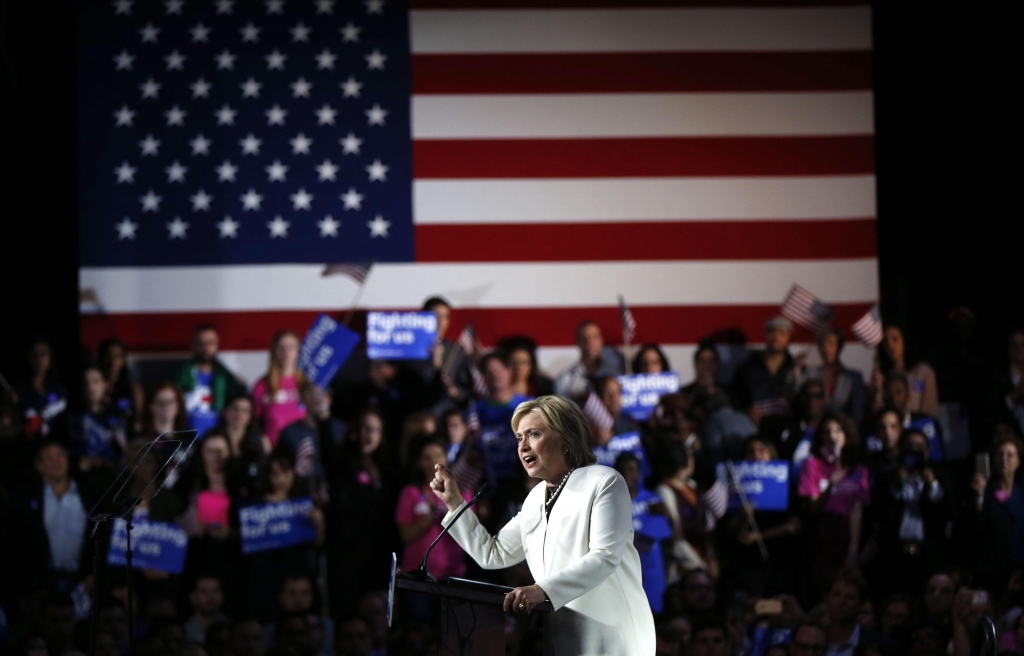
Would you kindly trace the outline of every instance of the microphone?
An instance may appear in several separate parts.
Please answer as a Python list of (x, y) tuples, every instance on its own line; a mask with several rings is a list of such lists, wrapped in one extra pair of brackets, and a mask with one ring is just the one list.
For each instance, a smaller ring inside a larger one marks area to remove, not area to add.
[(480, 499), (492, 497), (498, 490), (488, 482), (485, 481), (476, 495), (459, 510), (448, 524), (429, 546), (418, 569), (405, 575), (408, 577), (435, 582), (438, 580), (427, 570), (427, 564), (429, 556), (434, 547), (466, 511)]

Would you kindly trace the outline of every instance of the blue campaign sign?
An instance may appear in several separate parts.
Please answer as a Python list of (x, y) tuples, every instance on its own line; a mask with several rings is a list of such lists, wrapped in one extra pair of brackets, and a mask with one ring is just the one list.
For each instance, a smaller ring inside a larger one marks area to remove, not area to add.
[(360, 341), (360, 336), (339, 323), (325, 314), (321, 314), (315, 321), (307, 333), (300, 348), (298, 367), (308, 378), (321, 388), (326, 388)]
[(303, 497), (282, 502), (255, 505), (242, 508), (239, 513), (242, 542), (242, 553), (247, 554), (262, 551), (277, 549), (305, 543), (315, 542), (317, 536), (315, 524), (308, 516), (314, 505), (311, 497)]
[[(784, 511), (788, 509), (790, 464), (786, 461), (737, 461), (732, 463), (736, 476), (748, 500), (755, 510), (770, 511)], [(741, 508), (742, 504), (739, 495), (730, 484), (729, 508)], [(718, 467), (718, 479), (731, 484), (729, 472), (725, 463), (720, 463)]]
[(370, 312), (367, 316), (367, 357), (371, 359), (404, 360), (424, 360), (430, 358), (430, 352), (436, 341), (437, 333), (437, 316), (432, 312)]
[(622, 391), (621, 396), (622, 410), (636, 421), (646, 421), (657, 405), (662, 395), (678, 392), (680, 388), (679, 375), (673, 372), (668, 372), (657, 374), (638, 374), (618, 377)]
[(764, 626), (759, 626), (755, 631), (751, 641), (750, 656), (762, 656), (770, 648), (776, 645), (788, 643), (790, 639), (790, 629), (775, 628)]
[(631, 432), (613, 436), (607, 444), (595, 446), (593, 450), (599, 464), (611, 467), (615, 467), (615, 461), (622, 452), (629, 452), (636, 456), (640, 462), (641, 475), (645, 477), (651, 474), (649, 464), (646, 459), (642, 445), (639, 432)]
[[(151, 569), (179, 575), (183, 571), (187, 550), (188, 536), (177, 524), (137, 519), (133, 520), (132, 541), (133, 569)], [(109, 565), (127, 567), (125, 552), (127, 545), (127, 529), (125, 519), (115, 519), (107, 559)]]
[(929, 447), (928, 460), (934, 462), (940, 462), (945, 460), (942, 445), (942, 440), (937, 422), (933, 419), (929, 417), (923, 417), (913, 421), (909, 424), (908, 428), (921, 431), (927, 439)]

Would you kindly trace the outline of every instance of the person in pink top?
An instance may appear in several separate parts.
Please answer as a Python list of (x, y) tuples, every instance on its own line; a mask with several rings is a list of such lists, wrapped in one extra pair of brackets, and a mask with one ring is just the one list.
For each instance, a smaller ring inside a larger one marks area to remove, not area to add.
[(300, 340), (294, 332), (285, 330), (274, 335), (271, 347), (269, 369), (268, 374), (258, 381), (253, 389), (254, 407), (254, 417), (262, 421), (265, 434), (272, 446), (276, 446), (279, 433), (284, 427), (304, 418), (306, 411), (300, 400), (299, 388), (305, 381), (305, 377), (297, 368), (300, 344)]
[(815, 564), (812, 568), (812, 578), (823, 583), (835, 571), (845, 566), (855, 566), (857, 562), (863, 517), (863, 508), (870, 500), (868, 471), (858, 460), (860, 445), (855, 423), (847, 415), (838, 412), (824, 414), (812, 439), (811, 455), (801, 469), (798, 492), (808, 514), (815, 522), (820, 546)]
[[(428, 547), (442, 530), (441, 520), (448, 511), (444, 504), (433, 494), (428, 485), (434, 474), (436, 464), (449, 465), (444, 442), (439, 438), (428, 436), (415, 441), (410, 452), (413, 484), (407, 485), (400, 492), (395, 518), (404, 547), (401, 568), (403, 572), (410, 572), (419, 568)], [(439, 579), (449, 576), (461, 576), (467, 571), (463, 551), (450, 536), (445, 536), (429, 555), (428, 570)], [(463, 494), (467, 501), (473, 497), (468, 492)]]

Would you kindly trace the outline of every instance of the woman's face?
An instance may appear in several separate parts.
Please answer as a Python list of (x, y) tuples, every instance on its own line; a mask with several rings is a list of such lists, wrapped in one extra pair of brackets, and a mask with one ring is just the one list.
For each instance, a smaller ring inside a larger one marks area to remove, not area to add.
[(116, 378), (119, 373), (125, 364), (125, 354), (124, 350), (120, 345), (114, 344), (108, 349), (108, 356), (110, 364), (110, 373), (112, 378)]
[(518, 349), (513, 351), (510, 357), (511, 363), (512, 378), (514, 382), (523, 382), (528, 380), (532, 372), (532, 360), (529, 352), (524, 349)]
[(48, 371), (51, 365), (52, 358), (50, 349), (48, 345), (43, 343), (37, 343), (32, 348), (29, 354), (29, 360), (31, 369), (34, 374), (42, 374)]
[(203, 440), (201, 451), (204, 465), (207, 471), (219, 473), (223, 471), (226, 462), (230, 456), (230, 449), (226, 440), (218, 437)]
[(647, 374), (652, 374), (663, 373), (663, 369), (661, 359), (657, 351), (653, 349), (649, 348), (643, 351), (640, 358), (640, 373)]
[(763, 442), (759, 440), (754, 440), (748, 445), (746, 453), (746, 459), (749, 460), (764, 462), (769, 462), (772, 458), (771, 452), (768, 446)]
[(252, 405), (248, 398), (239, 398), (230, 403), (224, 410), (224, 415), (225, 423), (228, 429), (233, 432), (237, 432), (245, 430), (250, 424), (252, 416)]
[(717, 375), (718, 369), (718, 359), (714, 353), (709, 349), (702, 349), (695, 359), (695, 370), (699, 378), (713, 378)]
[(884, 634), (891, 636), (897, 629), (908, 621), (910, 616), (910, 609), (908, 604), (903, 601), (896, 601), (891, 603), (883, 610), (881, 620), (881, 629)]
[(828, 420), (824, 427), (824, 436), (821, 447), (823, 456), (828, 460), (833, 459), (837, 459), (839, 454), (844, 447), (846, 442), (846, 437), (842, 427), (837, 420)]
[(164, 388), (155, 395), (150, 406), (150, 410), (154, 419), (154, 423), (158, 425), (166, 425), (173, 424), (177, 417), (177, 399), (175, 393), (170, 388)]
[(107, 383), (98, 369), (87, 369), (84, 374), (84, 393), (88, 402), (93, 403), (97, 403), (102, 402), (107, 392), (108, 387)]
[(365, 416), (360, 429), (359, 441), (361, 453), (365, 455), (371, 455), (380, 447), (383, 437), (383, 427), (380, 418), (374, 414), (369, 414)]
[(529, 412), (520, 419), (516, 435), (520, 460), (529, 476), (542, 479), (550, 483), (554, 481), (554, 477), (563, 475), (568, 468), (565, 456), (562, 452), (562, 442), (547, 424), (538, 412)]
[(299, 340), (293, 335), (287, 334), (279, 340), (274, 352), (275, 359), (284, 370), (294, 370), (298, 358), (299, 350)]
[(885, 350), (892, 359), (897, 361), (903, 359), (904, 349), (904, 342), (902, 334), (899, 327), (891, 326), (885, 329), (883, 342)]
[(426, 480), (429, 481), (435, 475), (435, 465), (448, 465), (448, 460), (446, 452), (440, 445), (434, 444), (427, 444), (422, 451), (418, 460), (418, 465)]
[(468, 428), (464, 419), (460, 414), (453, 413), (447, 419), (447, 432), (451, 443), (455, 444), (459, 444), (463, 443), (468, 434)]
[(1014, 445), (1006, 443), (1000, 446), (993, 454), (992, 468), (995, 473), (1003, 477), (1013, 479), (1020, 464), (1020, 455)]
[(838, 338), (835, 334), (829, 333), (822, 340), (819, 345), (819, 352), (824, 364), (834, 364), (838, 360), (839, 348), (839, 342)]
[(275, 493), (286, 493), (291, 490), (295, 480), (295, 473), (293, 468), (289, 467), (284, 463), (278, 460), (274, 460), (270, 462), (269, 477), (269, 481), (271, 486)]
[(900, 418), (896, 412), (887, 412), (879, 419), (878, 433), (886, 449), (890, 450), (896, 448), (902, 431), (902, 426)]
[(622, 466), (620, 472), (624, 479), (629, 489), (632, 490), (638, 486), (640, 480), (641, 474), (639, 463), (634, 460), (627, 460)]

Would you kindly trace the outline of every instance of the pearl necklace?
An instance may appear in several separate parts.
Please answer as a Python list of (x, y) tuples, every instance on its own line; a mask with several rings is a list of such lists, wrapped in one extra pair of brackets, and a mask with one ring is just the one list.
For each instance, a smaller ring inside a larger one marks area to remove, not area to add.
[(547, 488), (547, 493), (549, 496), (544, 505), (549, 513), (555, 501), (559, 495), (570, 475), (574, 470), (574, 468), (570, 468), (554, 491), (552, 493), (550, 487)]

